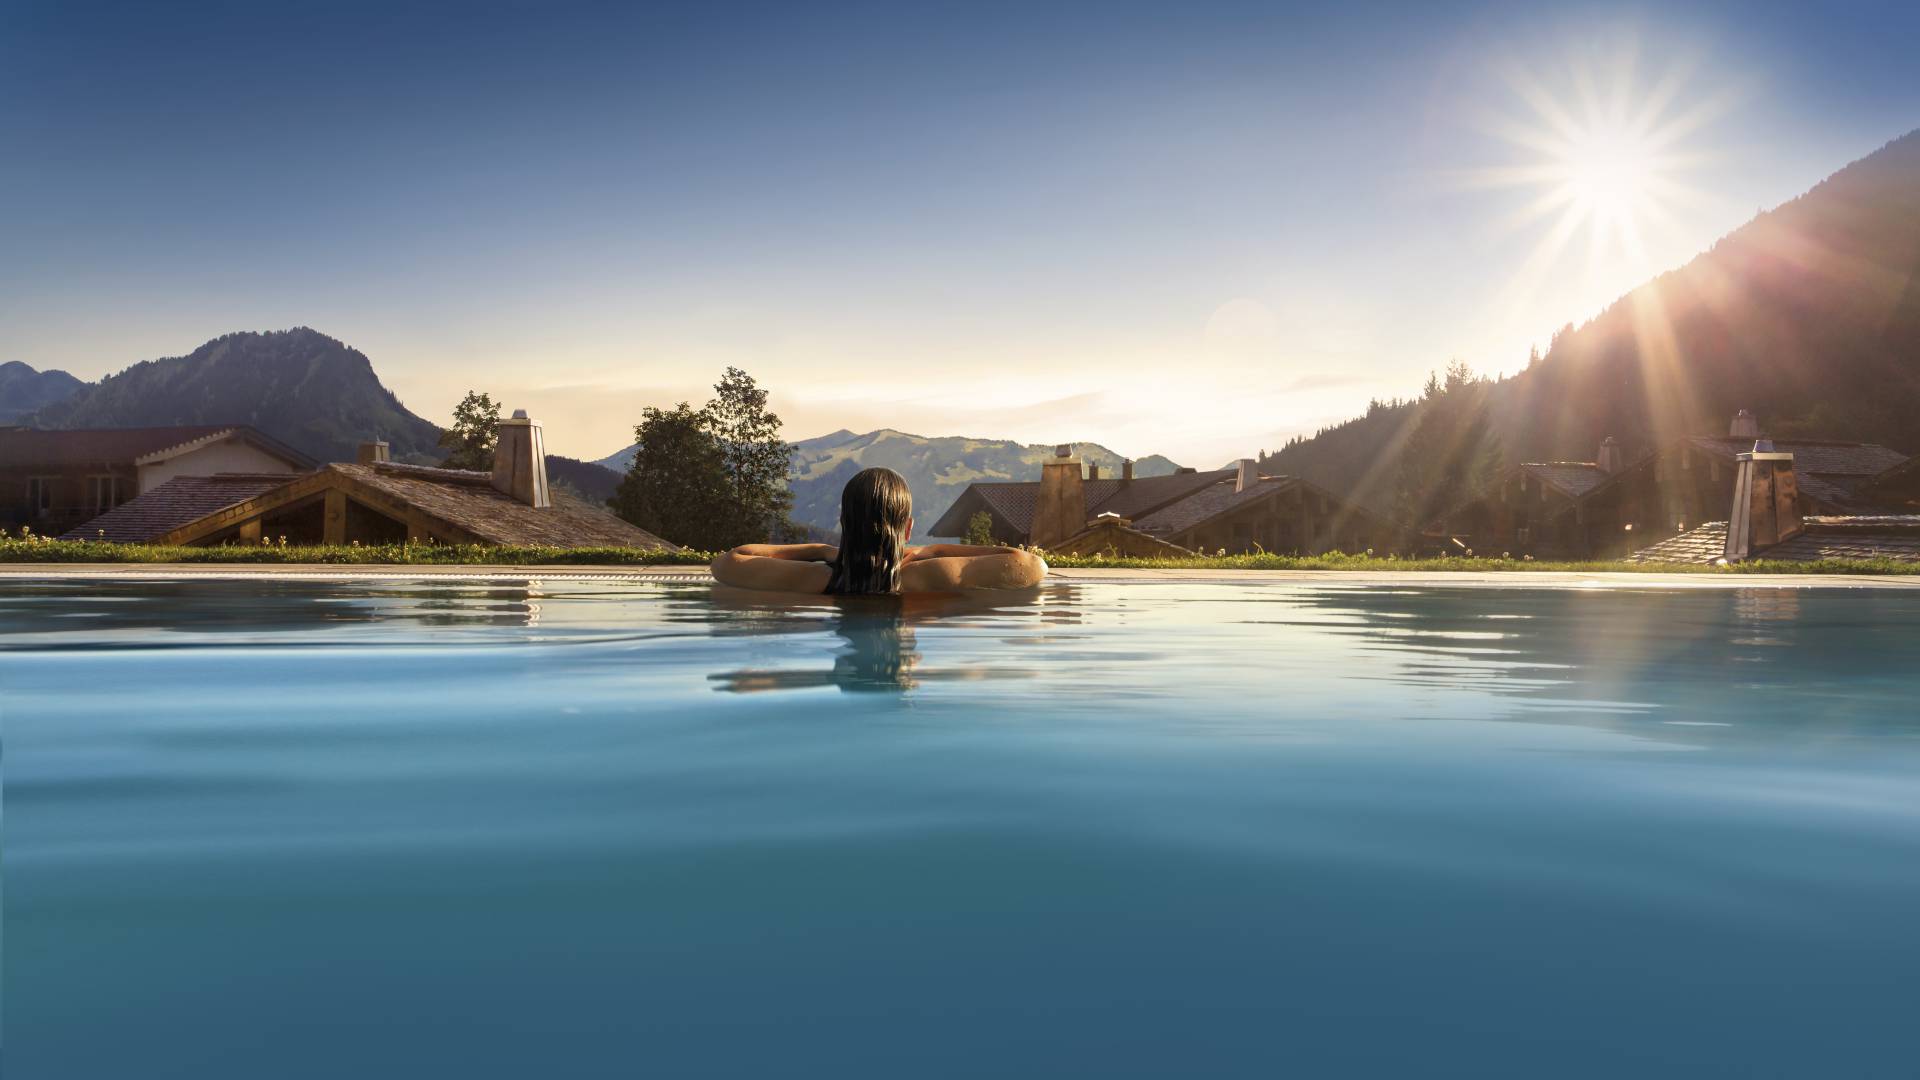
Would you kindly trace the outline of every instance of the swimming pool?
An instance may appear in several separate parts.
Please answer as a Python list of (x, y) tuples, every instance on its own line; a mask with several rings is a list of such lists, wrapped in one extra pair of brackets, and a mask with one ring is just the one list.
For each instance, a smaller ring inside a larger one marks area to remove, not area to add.
[(1920, 964), (1920, 590), (1359, 587), (1325, 584), (1059, 584), (1020, 601), (786, 605), (721, 597), (699, 583), (228, 580), (0, 582), (0, 681), (5, 700), (6, 1018), (9, 1075), (24, 1077), (711, 1076), (1913, 1075)]

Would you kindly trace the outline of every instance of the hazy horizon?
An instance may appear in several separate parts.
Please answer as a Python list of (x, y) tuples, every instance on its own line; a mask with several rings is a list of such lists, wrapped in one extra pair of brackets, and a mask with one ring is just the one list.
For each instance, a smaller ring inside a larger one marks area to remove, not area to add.
[(745, 368), (770, 389), (791, 439), (876, 428), (1043, 443), (1073, 439), (1208, 468), (1363, 411), (1369, 398), (1413, 395), (1427, 372), (1456, 357), (1487, 373), (1515, 372), (1548, 337), (1920, 123), (1920, 90), (1905, 52), (1920, 16), (1891, 4), (1819, 9), (1702, 3), (1659, 12), (1486, 4), (1459, 11), (1322, 12), (1220, 4), (1173, 17), (1145, 8), (982, 8), (911, 14), (880, 8), (641, 13), (512, 8), (260, 10), (18, 7), (0, 38), (0, 126), (32, 165), (0, 172), (10, 253), (0, 292), (0, 357), (91, 379), (234, 332), (309, 326), (361, 350), (408, 408), (441, 424), (468, 388), (543, 418), (552, 452), (593, 459), (625, 447), (642, 407), (701, 397), (727, 364)]

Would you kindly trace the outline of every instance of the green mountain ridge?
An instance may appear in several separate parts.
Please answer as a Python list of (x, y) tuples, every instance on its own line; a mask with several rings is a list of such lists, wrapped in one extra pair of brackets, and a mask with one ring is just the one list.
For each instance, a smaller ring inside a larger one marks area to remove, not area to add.
[[(1684, 266), (1638, 287), (1584, 325), (1557, 333), (1546, 355), (1526, 370), (1485, 387), (1488, 427), (1505, 462), (1594, 459), (1600, 440), (1614, 435), (1631, 460), (1686, 435), (1723, 433), (1736, 410), (1752, 409), (1769, 435), (1877, 442), (1910, 453), (1920, 451), (1920, 130), (1846, 166), (1800, 197), (1757, 216)], [(1393, 507), (1394, 462), (1424, 407), (1417, 402), (1376, 402), (1365, 415), (1295, 441), (1262, 462), (1269, 471), (1297, 474), (1385, 511)]]
[(64, 370), (39, 371), (20, 361), (0, 362), (0, 424), (14, 423), (38, 410), (65, 400), (88, 385)]
[(208, 342), (187, 355), (139, 362), (94, 384), (85, 384), (63, 400), (42, 406), (22, 419), (33, 426), (58, 429), (233, 423), (250, 425), (323, 461), (352, 461), (358, 442), (385, 438), (396, 461), (438, 462), (438, 426), (410, 412), (380, 381), (366, 355), (312, 329), (301, 327), (283, 331), (231, 333)]

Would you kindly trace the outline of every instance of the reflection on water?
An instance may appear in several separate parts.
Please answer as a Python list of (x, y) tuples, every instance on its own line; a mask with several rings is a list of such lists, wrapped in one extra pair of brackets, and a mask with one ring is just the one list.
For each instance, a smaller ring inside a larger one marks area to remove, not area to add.
[(717, 611), (789, 614), (799, 606), (819, 606), (830, 610), (829, 625), (839, 644), (828, 650), (831, 666), (796, 669), (748, 669), (718, 672), (708, 676), (720, 691), (742, 693), (794, 690), (831, 686), (847, 692), (896, 692), (912, 690), (927, 680), (966, 681), (991, 677), (1017, 677), (1024, 672), (999, 666), (919, 670), (923, 657), (917, 646), (916, 625), (938, 621), (953, 623), (964, 617), (1030, 610), (1027, 596), (961, 595), (925, 595), (821, 598), (796, 604), (793, 600), (722, 588), (714, 590), (714, 606)]
[(535, 1076), (1424, 1075), (1457, 1060), (1494, 1075), (1898, 1075), (1909, 1069), (1920, 884), (1920, 596), (1891, 590), (1354, 588), (1331, 576), (1324, 585), (1052, 585), (1028, 596), (789, 600), (689, 585), (553, 580), (60, 582), (0, 584), (0, 710), (6, 741), (8, 1065), (22, 1076), (325, 1077), (379, 1075)]

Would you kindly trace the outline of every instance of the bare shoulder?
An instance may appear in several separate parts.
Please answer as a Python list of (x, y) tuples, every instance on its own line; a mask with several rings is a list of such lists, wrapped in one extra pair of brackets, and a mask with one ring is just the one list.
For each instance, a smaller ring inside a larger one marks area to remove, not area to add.
[(902, 568), (900, 579), (901, 591), (908, 593), (1032, 588), (1045, 578), (1048, 568), (1044, 560), (1034, 553), (1023, 551), (1010, 551), (990, 555), (941, 557), (915, 561)]

